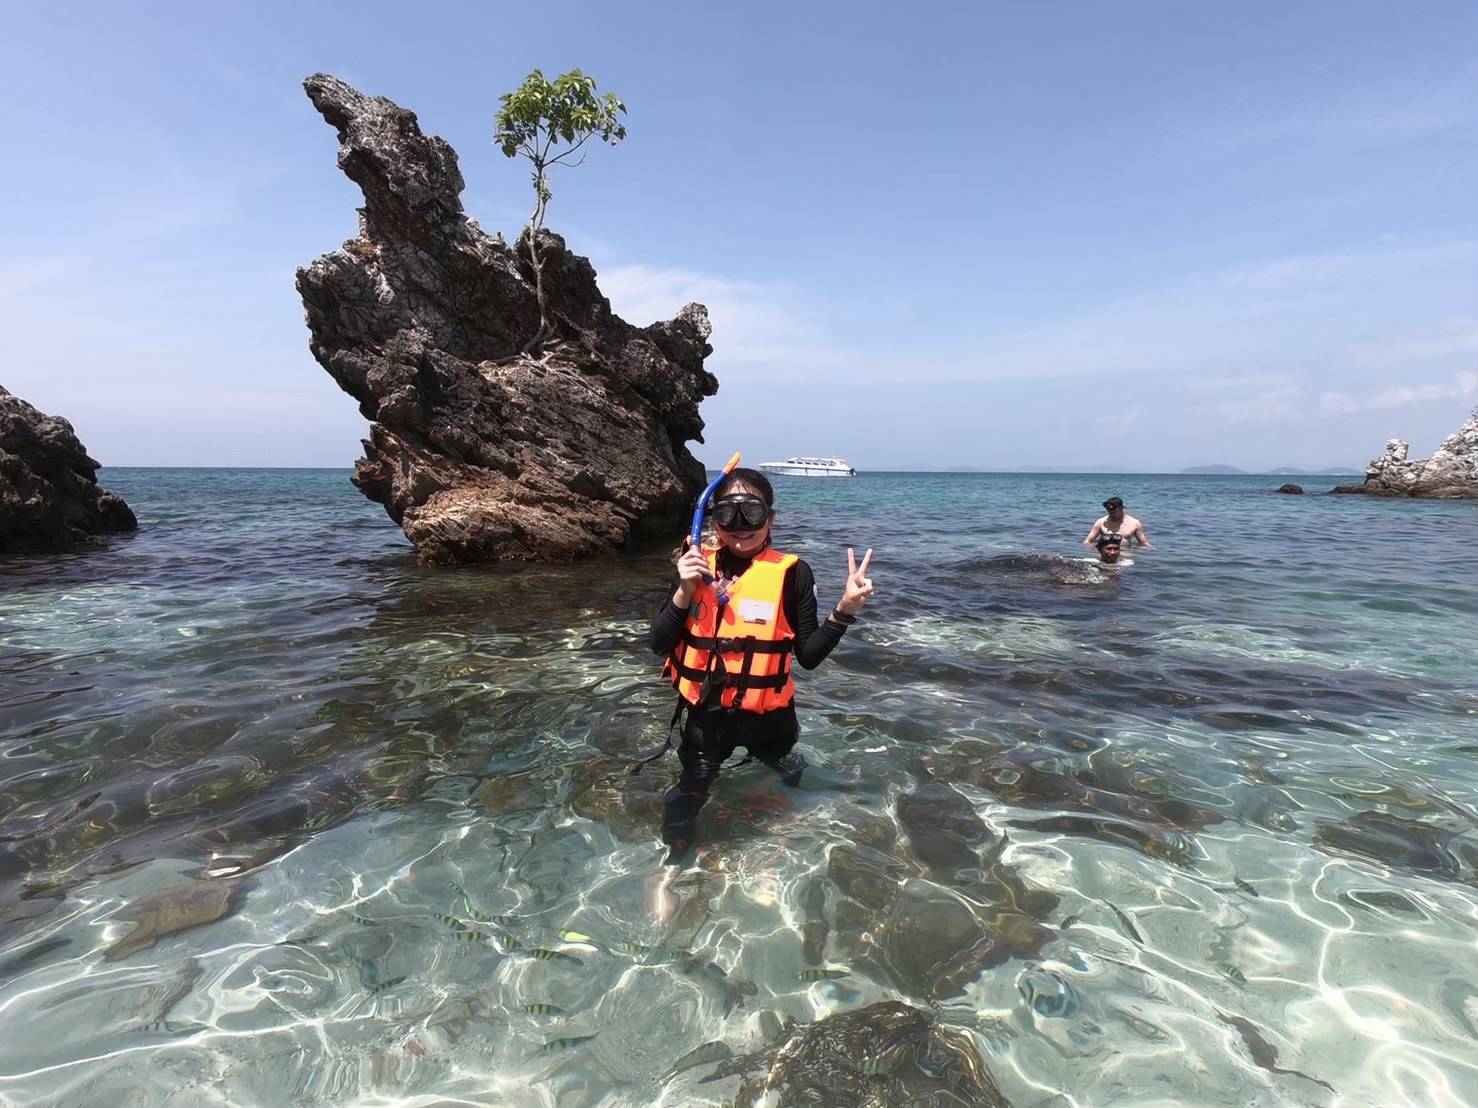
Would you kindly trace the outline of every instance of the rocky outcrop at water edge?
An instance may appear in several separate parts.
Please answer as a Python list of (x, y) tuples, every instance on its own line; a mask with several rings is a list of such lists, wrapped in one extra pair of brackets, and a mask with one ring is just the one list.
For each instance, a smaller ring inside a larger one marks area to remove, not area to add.
[(1368, 465), (1363, 490), (1365, 494), (1375, 496), (1450, 499), (1478, 499), (1478, 408), (1465, 423), (1442, 443), (1429, 459), (1408, 460), (1409, 443), (1394, 439), (1387, 443), (1384, 453)]
[(689, 303), (670, 321), (636, 328), (613, 314), (588, 260), (569, 251), (561, 236), (542, 230), (537, 241), (553, 335), (538, 359), (518, 354), (540, 327), (527, 233), (514, 246), (486, 233), (464, 213), (460, 197), (464, 184), (455, 151), (441, 138), (422, 134), (415, 115), (384, 98), (363, 95), (341, 80), (320, 73), (304, 81), (308, 96), (339, 136), (338, 165), (364, 192), (357, 237), (297, 273), (314, 356), (372, 423), (353, 481), (399, 523), (425, 563), (484, 561), (566, 561), (628, 544), (647, 534), (679, 531), (683, 515), (705, 484), (705, 470), (684, 444), (702, 438), (701, 399), (717, 392), (717, 379), (703, 367), (711, 328), (705, 307)]
[(99, 463), (90, 457), (67, 420), (46, 415), (0, 386), (0, 554), (18, 550), (63, 548), (105, 533), (131, 531), (138, 526), (133, 512), (121, 498), (102, 489), (95, 480)]

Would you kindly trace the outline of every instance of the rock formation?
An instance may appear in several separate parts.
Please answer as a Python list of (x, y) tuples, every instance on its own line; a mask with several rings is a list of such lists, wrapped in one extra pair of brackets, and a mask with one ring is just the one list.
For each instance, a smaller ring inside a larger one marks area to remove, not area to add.
[(1299, 495), (1303, 494), (1304, 490), (1299, 484), (1289, 482), (1282, 485), (1274, 491), (1283, 494)]
[(903, 1104), (925, 1108), (968, 1105), (977, 1108), (1010, 1108), (969, 1038), (963, 1032), (943, 1026), (929, 1013), (894, 1000), (832, 1015), (815, 1023), (784, 1026), (777, 1041), (766, 1049), (726, 1061), (703, 1079), (705, 1083), (745, 1074), (734, 1103), (767, 1103), (782, 1108), (837, 1106), (872, 1108)]
[(1401, 440), (1389, 440), (1383, 454), (1367, 466), (1363, 493), (1376, 496), (1457, 499), (1478, 499), (1478, 408), (1466, 422), (1442, 443), (1429, 459), (1408, 460), (1409, 444)]
[(123, 499), (100, 488), (95, 478), (99, 463), (89, 456), (67, 420), (45, 414), (0, 387), (0, 553), (26, 549), (57, 549), (88, 540), (100, 533), (134, 530), (138, 525), (133, 513)]
[(538, 311), (526, 237), (510, 248), (501, 235), (489, 236), (463, 212), (457, 155), (443, 139), (422, 134), (415, 115), (384, 98), (364, 96), (343, 81), (319, 73), (304, 82), (313, 105), (339, 133), (338, 165), (363, 191), (359, 237), (297, 272), (314, 356), (372, 423), (353, 481), (400, 524), (426, 564), (494, 560), (565, 561), (623, 545), (650, 533), (680, 534), (682, 517), (706, 482), (703, 468), (684, 443), (702, 439), (701, 398), (717, 392), (717, 380), (704, 369), (710, 327), (705, 307), (689, 303), (670, 321), (638, 329), (613, 314), (587, 259), (569, 252), (561, 236), (542, 230), (538, 243), (553, 337), (538, 360), (517, 354), (538, 328)]

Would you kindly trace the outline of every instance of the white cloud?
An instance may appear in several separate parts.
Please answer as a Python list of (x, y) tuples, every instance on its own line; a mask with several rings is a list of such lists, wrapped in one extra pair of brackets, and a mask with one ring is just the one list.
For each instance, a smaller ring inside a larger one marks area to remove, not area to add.
[(1183, 388), (1191, 392), (1207, 392), (1237, 390), (1258, 387), (1269, 388), (1293, 383), (1295, 379), (1292, 374), (1271, 372), (1250, 372), (1246, 373), (1194, 378), (1185, 382)]
[(1242, 421), (1291, 418), (1292, 388), (1335, 370), (1358, 368), (1379, 372), (1401, 370), (1421, 352), (1440, 365), (1478, 344), (1478, 323), (1462, 312), (1478, 261), (1478, 242), (1460, 241), (1415, 246), (1386, 242), (1355, 250), (1276, 257), (1243, 263), (1105, 303), (1030, 329), (931, 342), (910, 331), (889, 343), (866, 347), (845, 338), (806, 289), (781, 280), (742, 280), (684, 268), (614, 265), (600, 267), (600, 282), (617, 312), (637, 325), (670, 317), (688, 300), (707, 304), (714, 322), (714, 372), (742, 368), (747, 378), (822, 382), (842, 379), (865, 385), (958, 383), (1160, 372), (1180, 379), (1188, 392), (1256, 392), (1255, 397), (1236, 396), (1219, 410), (1223, 418)]
[(1252, 423), (1279, 422), (1298, 419), (1302, 413), (1300, 402), (1304, 394), (1301, 388), (1293, 386), (1264, 391), (1244, 400), (1224, 401), (1209, 406), (1209, 413), (1223, 420), (1235, 423)]
[(1398, 386), (1360, 397), (1344, 391), (1326, 391), (1319, 398), (1318, 407), (1322, 415), (1340, 415), (1366, 411), (1389, 410), (1426, 402), (1467, 398), (1478, 394), (1478, 372), (1464, 372), (1455, 373), (1450, 383), (1430, 383), (1413, 386)]
[(1094, 422), (1098, 426), (1111, 433), (1116, 433), (1128, 431), (1137, 425), (1146, 410), (1143, 405), (1136, 404), (1120, 412), (1111, 413), (1097, 417)]
[(1385, 341), (1366, 343), (1349, 351), (1349, 359), (1354, 365), (1379, 367), (1394, 366), (1460, 355), (1478, 354), (1478, 317), (1460, 316), (1445, 320), (1416, 332), (1394, 336)]
[[(1405, 353), (1396, 338), (1429, 329), (1470, 298), (1473, 271), (1478, 268), (1478, 243), (1464, 240), (1424, 246), (1381, 246), (1323, 254), (1277, 257), (1209, 272), (1172, 285), (1115, 300), (1052, 323), (1011, 334), (988, 336), (952, 350), (923, 351), (908, 360), (921, 368), (909, 375), (912, 380), (955, 381), (1051, 377), (1067, 375), (1160, 372), (1209, 381), (1285, 380), (1314, 368), (1342, 366), (1358, 349), (1366, 366), (1398, 368)], [(875, 383), (889, 383), (902, 375), (874, 357), (869, 360), (880, 367), (867, 376)]]
[(667, 269), (641, 265), (624, 265), (600, 268), (599, 282), (617, 314), (638, 326), (672, 317), (686, 303), (696, 301), (707, 306), (714, 327), (712, 368), (742, 364), (746, 369), (783, 368), (787, 373), (808, 376), (845, 367), (853, 361), (846, 350), (831, 337), (798, 288), (785, 282), (732, 279), (686, 269)]

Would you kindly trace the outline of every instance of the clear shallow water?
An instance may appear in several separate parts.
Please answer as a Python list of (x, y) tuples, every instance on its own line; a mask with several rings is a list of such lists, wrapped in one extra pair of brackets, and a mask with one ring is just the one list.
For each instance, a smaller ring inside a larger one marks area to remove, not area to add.
[[(660, 554), (563, 568), (420, 570), (393, 525), (336, 471), (108, 470), (103, 480), (133, 504), (144, 529), (89, 553), (0, 562), (0, 1098), (24, 1104), (723, 1104), (739, 1080), (699, 1084), (712, 1065), (661, 1079), (682, 1054), (717, 1039), (739, 1054), (763, 1047), (773, 1017), (810, 1021), (890, 998), (911, 1003), (971, 1042), (1011, 1104), (1468, 1105), (1478, 1102), (1478, 688), (1475, 505), (1269, 495), (1282, 478), (872, 474), (851, 482), (781, 481), (778, 541), (812, 561), (826, 604), (839, 593), (847, 543), (874, 546), (879, 598), (825, 666), (800, 678), (804, 749), (814, 768), (795, 792), (755, 765), (727, 771), (706, 814), (697, 865), (664, 881), (654, 825), (674, 759), (633, 779), (624, 759), (659, 746), (672, 703), (643, 644), (668, 572)], [(1109, 492), (1144, 518), (1157, 547), (1112, 576), (1069, 558)], [(817, 966), (850, 971), (834, 980), (800, 980)]]

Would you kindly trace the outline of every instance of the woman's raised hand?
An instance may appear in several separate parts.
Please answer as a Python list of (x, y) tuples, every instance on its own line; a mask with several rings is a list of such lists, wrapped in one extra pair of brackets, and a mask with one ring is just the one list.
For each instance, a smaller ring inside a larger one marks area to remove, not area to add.
[(868, 575), (868, 570), (873, 552), (871, 548), (866, 551), (859, 566), (854, 549), (848, 547), (848, 557), (849, 569), (843, 596), (837, 607), (844, 615), (855, 616), (865, 603), (874, 593), (873, 583)]
[(709, 573), (707, 557), (700, 545), (689, 545), (679, 559), (677, 566), (679, 584), (673, 599), (676, 606), (681, 608), (689, 606), (701, 582)]

